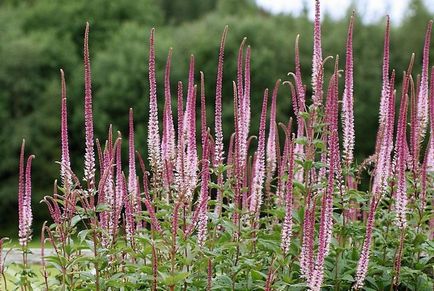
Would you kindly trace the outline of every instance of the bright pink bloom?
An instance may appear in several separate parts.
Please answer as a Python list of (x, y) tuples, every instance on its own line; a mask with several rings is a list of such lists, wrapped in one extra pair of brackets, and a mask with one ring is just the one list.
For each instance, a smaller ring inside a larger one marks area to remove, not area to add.
[(85, 107), (84, 111), (85, 119), (85, 141), (86, 139), (84, 176), (84, 177), (88, 184), (90, 189), (93, 189), (95, 181), (95, 164), (94, 141), (93, 122), (92, 103), (91, 80), (91, 71), (89, 55), (88, 39), (89, 35), (89, 23), (86, 23), (85, 35), (84, 40), (84, 58), (85, 80)]

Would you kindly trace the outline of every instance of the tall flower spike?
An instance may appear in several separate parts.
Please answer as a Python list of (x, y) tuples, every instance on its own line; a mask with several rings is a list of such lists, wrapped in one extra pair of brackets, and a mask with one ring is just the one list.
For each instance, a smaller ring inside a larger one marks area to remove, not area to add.
[[(135, 160), (135, 144), (134, 123), (133, 110), (134, 109), (130, 108), (129, 113), (129, 136), (128, 140), (129, 146), (129, 152), (128, 150), (129, 159), (128, 170), (129, 168), (128, 175), (128, 193), (131, 195), (136, 196), (135, 192), (137, 189), (136, 169)], [(136, 204), (133, 204), (135, 208), (136, 211), (138, 209), (137, 208)]]
[(281, 80), (280, 79), (276, 81), (275, 86), (273, 90), (272, 97), (270, 113), (270, 127), (269, 134), (266, 147), (266, 185), (267, 189), (266, 189), (268, 196), (270, 191), (271, 181), (275, 172), (277, 163), (276, 143), (277, 135), (276, 110), (276, 102), (278, 91), (280, 84)]
[(172, 49), (170, 49), (168, 55), (166, 64), (164, 84), (165, 94), (165, 100), (163, 116), (163, 129), (162, 146), (161, 144), (162, 152), (162, 158), (164, 162), (171, 161), (169, 162), (173, 163), (176, 155), (175, 142), (175, 134), (173, 118), (172, 111), (171, 99), (170, 84), (170, 71), (171, 65)]
[(259, 131), (258, 147), (257, 151), (257, 155), (254, 166), (254, 174), (252, 182), (251, 191), (250, 208), (249, 206), (250, 211), (254, 213), (258, 216), (259, 212), (262, 202), (262, 196), (263, 182), (265, 174), (265, 142), (266, 120), (267, 110), (268, 92), (267, 88), (264, 93), (261, 115)]
[(84, 177), (87, 182), (90, 189), (92, 190), (94, 186), (95, 172), (95, 164), (94, 141), (93, 119), (92, 102), (91, 79), (91, 70), (90, 63), (88, 42), (89, 34), (89, 24), (87, 21), (86, 25), (84, 41), (84, 59), (85, 81), (85, 107), (84, 111), (85, 117), (85, 158)]
[(355, 278), (356, 282), (355, 281), (354, 287), (356, 290), (361, 289), (364, 285), (364, 280), (365, 280), (368, 268), (370, 253), (370, 248), (372, 237), (372, 233), (374, 225), (375, 214), (378, 203), (378, 199), (374, 195), (371, 200), (370, 205), (369, 212), (366, 224), (366, 231), (365, 238), (363, 244), (359, 261), (357, 267)]
[(61, 76), (61, 134), (61, 164), (60, 175), (62, 180), (63, 186), (67, 185), (71, 185), (70, 162), (69, 150), (68, 139), (68, 125), (67, 116), (66, 87), (64, 73), (62, 69), (60, 70)]
[(397, 223), (398, 227), (402, 229), (406, 226), (407, 200), (407, 191), (405, 169), (406, 171), (406, 153), (405, 149), (406, 141), (406, 133), (407, 111), (407, 103), (408, 95), (404, 93), (401, 99), (400, 110), (397, 133), (397, 139), (396, 143), (397, 153), (397, 163), (395, 171), (397, 175), (396, 207), (395, 207), (397, 214)]
[(218, 62), (217, 73), (216, 89), (215, 102), (215, 163), (214, 167), (220, 165), (223, 161), (223, 141), (222, 118), (222, 90), (223, 72), (224, 50), (226, 38), (228, 30), (228, 26), (225, 26), (221, 39)]
[(353, 37), (354, 13), (351, 17), (348, 32), (346, 48), (346, 57), (345, 80), (345, 84), (343, 96), (342, 113), (343, 141), (343, 148), (344, 158), (347, 166), (351, 166), (353, 159), (353, 155), (355, 139), (354, 124), (353, 99), (353, 48), (352, 41)]
[(153, 28), (150, 35), (149, 62), (149, 75), (150, 97), (149, 110), (148, 133), (148, 148), (149, 156), (151, 167), (154, 172), (158, 177), (160, 175), (162, 167), (161, 163), (160, 150), (160, 142), (159, 131), (157, 99), (156, 83), (155, 60), (154, 39), (155, 29)]
[[(320, 11), (320, 0), (315, 0), (315, 8), (314, 31), (314, 41), (313, 52), (312, 75), (312, 84), (314, 93), (313, 96), (321, 96), (322, 84), (322, 80), (319, 79), (322, 78), (322, 74), (320, 72), (322, 69), (322, 58), (321, 35)], [(315, 104), (321, 102), (319, 97), (318, 100), (314, 100)]]
[(430, 109), (429, 107), (430, 119), (430, 136), (431, 136), (429, 144), (427, 156), (426, 161), (426, 167), (428, 171), (434, 171), (434, 68), (433, 66), (431, 70), (430, 85), (430, 94), (429, 103)]
[(122, 170), (121, 151), (121, 147), (122, 141), (119, 131), (118, 134), (118, 139), (119, 141), (115, 150), (115, 161), (116, 167), (115, 186), (115, 190), (112, 208), (112, 219), (111, 223), (112, 229), (112, 234), (114, 238), (117, 234), (117, 230), (120, 217), (123, 203), (122, 203), (124, 195), (123, 194), (123, 177)]
[(178, 82), (177, 103), (177, 107), (178, 113), (177, 111), (178, 125), (178, 138), (177, 151), (176, 174), (176, 182), (178, 190), (177, 193), (182, 193), (186, 190), (185, 176), (184, 169), (185, 171), (184, 160), (184, 153), (185, 155), (184, 146), (184, 141), (185, 141), (183, 129), (184, 128), (183, 123), (184, 118), (183, 107), (183, 91), (182, 82), (180, 81)]
[[(222, 122), (222, 90), (223, 72), (224, 50), (225, 43), (228, 30), (228, 26), (225, 26), (221, 39), (219, 51), (218, 63), (217, 72), (216, 89), (215, 102), (215, 150), (214, 167), (220, 166), (223, 162), (224, 157), (224, 152)], [(217, 179), (217, 183), (219, 187), (217, 191), (217, 203), (215, 209), (215, 213), (218, 217), (220, 214), (222, 209), (222, 205), (223, 195), (222, 190), (219, 188), (223, 186), (223, 174), (219, 172)]]
[(189, 102), (186, 103), (190, 103), (188, 115), (189, 117), (187, 120), (189, 121), (188, 132), (188, 141), (186, 161), (187, 170), (186, 171), (189, 186), (188, 189), (188, 193), (187, 198), (190, 199), (192, 192), (196, 186), (197, 180), (198, 158), (197, 154), (196, 133), (196, 102), (197, 86), (195, 85)]
[[(325, 257), (327, 256), (332, 233), (333, 213), (333, 201), (334, 179), (339, 162), (340, 162), (336, 155), (338, 145), (336, 141), (338, 132), (337, 131), (338, 98), (337, 93), (338, 73), (337, 68), (335, 68), (335, 72), (331, 78), (327, 95), (327, 115), (329, 119), (329, 133), (328, 147), (330, 152), (329, 161), (329, 173), (327, 187), (322, 196), (321, 213), (319, 232), (318, 252), (314, 270), (308, 283), (311, 290), (319, 291), (323, 282), (324, 272), (324, 265)], [(336, 67), (337, 67), (338, 58), (336, 58)]]
[(24, 157), (25, 153), (24, 152), (25, 144), (25, 140), (23, 139), (21, 147), (19, 162), (19, 169), (18, 192), (18, 204), (19, 226), (19, 230), (20, 244), (24, 246), (26, 236), (26, 232), (25, 211), (24, 199), (25, 195), (25, 178)]
[(426, 131), (428, 120), (428, 113), (429, 109), (428, 100), (428, 90), (429, 68), (429, 63), (430, 43), (433, 20), (428, 23), (427, 27), (423, 52), (423, 56), (422, 71), (419, 90), (418, 94), (417, 117), (417, 123), (414, 125), (418, 128), (416, 132), (418, 140), (418, 144), (423, 141)]
[(201, 105), (201, 139), (203, 147), (205, 147), (205, 143), (207, 142), (208, 136), (207, 128), (206, 123), (206, 103), (205, 88), (204, 75), (202, 71), (200, 72), (201, 80), (201, 97), (200, 101)]
[[(246, 51), (245, 61), (244, 78), (244, 118), (243, 125), (244, 136), (247, 138), (249, 135), (250, 126), (251, 114), (250, 88), (251, 86), (250, 68), (251, 50), (250, 45), (248, 45)], [(248, 147), (246, 149), (246, 154), (247, 156)]]
[(294, 163), (294, 148), (293, 137), (287, 136), (286, 138), (285, 147), (288, 148), (288, 179), (286, 183), (285, 208), (285, 216), (282, 229), (281, 240), (281, 247), (284, 254), (287, 254), (289, 251), (290, 242), (292, 234), (292, 223), (293, 225), (292, 216), (292, 211), (293, 189)]
[(386, 27), (384, 39), (383, 60), (382, 76), (383, 80), (381, 95), (380, 106), (380, 125), (385, 122), (387, 112), (388, 102), (387, 97), (389, 89), (389, 70), (390, 48), (390, 18), (391, 17), (387, 16), (386, 21)]

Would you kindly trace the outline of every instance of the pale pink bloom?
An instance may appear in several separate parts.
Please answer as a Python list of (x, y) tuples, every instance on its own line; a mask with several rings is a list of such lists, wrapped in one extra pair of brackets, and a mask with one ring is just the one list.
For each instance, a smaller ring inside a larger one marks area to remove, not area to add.
[[(297, 118), (297, 138), (300, 138), (304, 136), (305, 124), (302, 118), (301, 113), (306, 111), (305, 100), (305, 88), (302, 82), (301, 69), (299, 51), (299, 38), (298, 34), (295, 43), (295, 72), (294, 76), (295, 80), (295, 91), (292, 84), (290, 83), (293, 106), (294, 113)], [(295, 156), (299, 159), (304, 159), (304, 145), (297, 143), (295, 146)], [(302, 183), (304, 178), (303, 173), (303, 169), (295, 172), (295, 178), (298, 182)], [(314, 100), (314, 102), (318, 103), (320, 98), (319, 96), (317, 101)], [(314, 94), (319, 94), (318, 90)]]
[(428, 113), (429, 109), (428, 100), (428, 90), (429, 68), (429, 62), (430, 44), (432, 25), (433, 21), (432, 20), (428, 23), (427, 27), (423, 52), (423, 56), (422, 71), (420, 82), (419, 92), (417, 100), (417, 122), (413, 125), (417, 128), (416, 132), (418, 140), (417, 141), (417, 147), (419, 147), (424, 138), (428, 122)]
[(129, 192), (128, 193), (126, 180), (124, 175), (122, 175), (122, 195), (123, 204), (125, 208), (125, 229), (127, 241), (129, 241), (133, 246), (133, 237), (135, 228), (134, 217), (134, 201), (135, 197), (134, 192)]
[(255, 173), (252, 180), (250, 200), (250, 205), (249, 210), (259, 216), (259, 211), (262, 204), (262, 192), (265, 173), (265, 140), (266, 120), (267, 110), (268, 92), (267, 88), (264, 93), (262, 108), (260, 123), (258, 144), (257, 155), (254, 166), (254, 171)]
[(123, 175), (122, 171), (121, 152), (121, 148), (122, 140), (118, 131), (119, 138), (118, 136), (118, 142), (115, 151), (116, 174), (115, 175), (115, 189), (113, 197), (112, 214), (110, 223), (109, 227), (112, 231), (112, 237), (115, 237), (117, 234), (117, 230), (123, 204), (124, 193), (123, 192)]
[(149, 109), (148, 132), (148, 148), (149, 158), (151, 165), (152, 169), (158, 177), (162, 170), (161, 158), (160, 153), (160, 142), (159, 129), (157, 99), (155, 67), (155, 59), (154, 40), (154, 36), (155, 30), (154, 27), (151, 31), (150, 38), (149, 61), (149, 75), (150, 97)]
[(359, 261), (357, 267), (355, 279), (356, 281), (354, 285), (354, 289), (361, 289), (364, 285), (364, 283), (368, 269), (369, 260), (370, 252), (370, 248), (372, 237), (372, 233), (374, 225), (375, 215), (376, 209), (379, 201), (376, 197), (375, 193), (374, 193), (370, 203), (370, 207), (366, 225), (366, 232)]
[(227, 34), (228, 30), (228, 26), (226, 26), (223, 32), (221, 39), (219, 54), (217, 72), (216, 90), (215, 103), (215, 163), (214, 167), (220, 165), (223, 161), (223, 142), (222, 119), (222, 91), (223, 71), (224, 49)]
[[(135, 142), (134, 123), (133, 110), (134, 109), (130, 108), (129, 113), (129, 135), (128, 140), (129, 148), (128, 153), (129, 157), (128, 166), (128, 193), (131, 195), (136, 195), (135, 192), (137, 189), (137, 180), (135, 160)], [(137, 206), (134, 204), (134, 209), (137, 210)]]
[(355, 138), (354, 125), (353, 97), (353, 49), (352, 42), (353, 34), (354, 16), (352, 14), (348, 30), (346, 53), (345, 83), (344, 91), (343, 95), (342, 114), (343, 140), (343, 150), (344, 156), (347, 166), (351, 165), (353, 160), (354, 143)]
[(322, 88), (323, 83), (322, 78), (322, 51), (321, 40), (320, 5), (320, 0), (315, 0), (315, 7), (314, 30), (314, 41), (313, 52), (312, 75), (312, 81), (314, 100), (313, 100), (315, 104), (321, 104)]
[(406, 170), (406, 154), (405, 150), (406, 140), (407, 105), (408, 107), (407, 100), (408, 96), (404, 91), (401, 97), (400, 112), (398, 121), (398, 125), (396, 141), (396, 152), (397, 150), (395, 172), (397, 176), (397, 189), (395, 197), (396, 199), (395, 209), (397, 214), (397, 223), (398, 227), (402, 229), (406, 226), (407, 218), (406, 220), (407, 208), (407, 190), (405, 170)]
[(284, 254), (288, 254), (289, 250), (292, 233), (292, 226), (293, 222), (292, 217), (293, 184), (294, 168), (294, 144), (292, 139), (287, 135), (285, 145), (285, 151), (288, 151), (287, 160), (282, 160), (286, 164), (288, 168), (287, 173), (288, 179), (286, 183), (285, 208), (285, 216), (282, 228), (281, 239), (281, 247)]
[(31, 227), (33, 218), (32, 214), (31, 203), (31, 169), (32, 161), (35, 155), (30, 155), (27, 160), (26, 167), (24, 170), (24, 145), (25, 143), (23, 139), (20, 156), (19, 173), (20, 174), (19, 179), (18, 202), (19, 208), (19, 241), (21, 246), (26, 246), (31, 237)]
[(163, 134), (161, 146), (162, 153), (161, 154), (163, 162), (168, 162), (173, 163), (176, 157), (175, 131), (174, 126), (172, 111), (171, 99), (170, 84), (170, 71), (171, 65), (172, 49), (170, 49), (168, 55), (166, 64), (164, 84), (165, 100), (163, 116)]
[[(228, 28), (227, 25), (224, 30), (221, 38), (218, 61), (217, 74), (216, 86), (215, 103), (215, 147), (214, 168), (222, 164), (224, 157), (224, 153), (222, 122), (222, 91), (223, 71), (224, 49)], [(219, 188), (217, 191), (217, 203), (215, 209), (215, 213), (218, 217), (220, 215), (222, 208), (223, 193)], [(221, 188), (223, 185), (223, 175), (219, 174), (217, 178), (217, 183)]]
[(186, 148), (186, 154), (184, 158), (185, 175), (187, 187), (186, 196), (189, 201), (191, 198), (192, 192), (196, 186), (197, 182), (197, 177), (198, 161), (196, 139), (196, 98), (197, 88), (194, 84), (194, 56), (192, 55), (190, 59), (189, 78), (188, 82), (187, 99), (185, 112), (183, 121), (183, 125), (185, 141), (184, 148)]
[(388, 100), (387, 96), (389, 95), (389, 71), (390, 49), (390, 18), (391, 17), (387, 16), (386, 21), (386, 27), (384, 39), (383, 59), (382, 78), (383, 81), (382, 86), (380, 104), (380, 125), (384, 123), (387, 117)]
[(319, 234), (318, 251), (314, 269), (311, 276), (308, 281), (309, 287), (313, 290), (320, 290), (324, 276), (324, 264), (325, 258), (328, 254), (332, 235), (333, 221), (333, 202), (334, 180), (340, 161), (339, 157), (336, 153), (339, 151), (337, 126), (338, 120), (338, 82), (337, 59), (336, 61), (335, 72), (330, 81), (327, 97), (326, 119), (328, 124), (328, 128), (329, 134), (328, 139), (329, 159), (328, 163), (329, 167), (327, 186), (326, 190), (322, 193), (321, 215), (320, 219)]
[(276, 111), (276, 102), (278, 91), (280, 84), (281, 80), (280, 79), (276, 81), (275, 86), (273, 90), (272, 97), (270, 113), (270, 127), (269, 134), (266, 146), (266, 174), (267, 184), (270, 185), (277, 166), (277, 159), (276, 144), (277, 134)]
[(178, 141), (177, 148), (176, 171), (176, 176), (175, 174), (176, 184), (178, 189), (177, 194), (185, 191), (187, 187), (185, 181), (185, 176), (184, 169), (185, 171), (184, 160), (185, 150), (184, 143), (185, 141), (183, 129), (184, 127), (183, 122), (184, 118), (183, 107), (183, 90), (182, 83), (180, 80), (178, 83), (177, 101), (178, 113), (177, 119), (178, 117)]
[(60, 174), (63, 186), (67, 185), (71, 185), (72, 182), (70, 170), (70, 161), (68, 139), (68, 120), (67, 116), (66, 87), (64, 73), (62, 69), (60, 70), (61, 76), (61, 99), (62, 97), (61, 104), (61, 163)]
[(94, 142), (93, 121), (92, 102), (91, 79), (91, 70), (89, 56), (88, 38), (89, 36), (89, 23), (86, 23), (85, 35), (84, 40), (84, 59), (85, 81), (85, 106), (84, 110), (85, 122), (85, 141), (86, 146), (85, 151), (85, 158), (84, 177), (88, 184), (90, 189), (93, 189), (95, 181), (95, 163)]

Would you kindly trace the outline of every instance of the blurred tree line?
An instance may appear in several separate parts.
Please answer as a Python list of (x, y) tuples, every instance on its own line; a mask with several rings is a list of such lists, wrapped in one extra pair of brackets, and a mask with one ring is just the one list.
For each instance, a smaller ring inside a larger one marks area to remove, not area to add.
[[(93, 84), (95, 135), (104, 141), (107, 129), (112, 122), (114, 129), (126, 133), (128, 108), (133, 107), (135, 111), (137, 145), (141, 152), (146, 152), (146, 128), (148, 104), (147, 60), (149, 30), (156, 26), (156, 51), (161, 115), (163, 71), (168, 50), (173, 46), (172, 75), (172, 90), (179, 79), (186, 82), (189, 56), (194, 53), (196, 60), (196, 78), (200, 69), (205, 73), (208, 108), (208, 123), (212, 125), (216, 69), (219, 41), (225, 25), (229, 25), (229, 33), (226, 45), (224, 73), (224, 133), (227, 140), (233, 126), (232, 88), (231, 81), (235, 79), (238, 46), (245, 35), (252, 50), (252, 134), (257, 131), (259, 106), (264, 89), (272, 87), (277, 78), (288, 79), (287, 73), (294, 69), (294, 44), (296, 35), (300, 34), (301, 65), (306, 84), (310, 84), (313, 26), (306, 13), (297, 17), (290, 15), (272, 15), (256, 6), (253, 0), (139, 0), (135, 1), (79, 0), (72, 1), (62, 0), (5, 0), (0, 5), (0, 158), (0, 235), (14, 235), (17, 216), (17, 176), (19, 146), (22, 138), (26, 138), (26, 152), (36, 154), (33, 169), (33, 201), (36, 224), (47, 218), (47, 209), (38, 202), (52, 189), (51, 182), (58, 177), (58, 166), (54, 162), (60, 159), (59, 137), (60, 121), (60, 92), (59, 69), (63, 67), (67, 79), (70, 146), (73, 170), (81, 174), (84, 139), (83, 124), (83, 77), (82, 52), (84, 27), (87, 20), (91, 23), (90, 44)], [(377, 127), (381, 74), (383, 39), (385, 19), (375, 23), (364, 24), (357, 17), (354, 35), (355, 75), (356, 153), (359, 162), (372, 153)], [(421, 57), (426, 24), (431, 17), (421, 0), (413, 0), (402, 23), (393, 25), (391, 40), (391, 65), (401, 77), (412, 51), (416, 53), (416, 72), (420, 71)], [(349, 10), (345, 19), (335, 20), (324, 14), (322, 27), (324, 56), (340, 54), (341, 58), (340, 67), (344, 68), (344, 56)], [(292, 112), (289, 88), (281, 87), (278, 99), (278, 121), (287, 121)]]

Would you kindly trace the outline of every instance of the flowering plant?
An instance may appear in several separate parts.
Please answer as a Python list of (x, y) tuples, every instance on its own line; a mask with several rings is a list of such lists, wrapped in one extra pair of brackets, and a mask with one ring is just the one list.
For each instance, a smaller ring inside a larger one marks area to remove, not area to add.
[[(412, 73), (414, 54), (404, 74), (401, 91), (395, 89), (396, 72), (389, 69), (389, 49), (390, 27), (388, 18), (385, 32), (383, 70), (379, 123), (375, 153), (359, 165), (354, 162), (355, 130), (354, 126), (353, 53), (352, 41), (355, 14), (351, 16), (348, 29), (342, 92), (339, 87), (341, 73), (339, 56), (323, 58), (321, 44), (320, 5), (316, 0), (312, 70), (312, 95), (308, 96), (307, 86), (302, 80), (297, 37), (295, 44), (295, 67), (288, 81), (277, 80), (270, 94), (267, 88), (264, 92), (258, 136), (251, 135), (250, 72), (251, 50), (244, 39), (239, 48), (236, 77), (233, 85), (234, 128), (228, 145), (224, 145), (222, 125), (222, 98), (224, 49), (228, 28), (224, 28), (219, 52), (215, 99), (214, 129), (209, 128), (206, 116), (208, 94), (204, 91), (205, 75), (200, 71), (200, 86), (195, 85), (195, 58), (191, 56), (187, 85), (177, 82), (177, 120), (173, 118), (170, 75), (172, 50), (168, 54), (164, 80), (164, 111), (160, 133), (155, 66), (155, 29), (150, 32), (149, 79), (148, 164), (135, 147), (133, 109), (129, 110), (128, 153), (128, 168), (122, 162), (122, 136), (120, 132), (114, 136), (110, 125), (106, 142), (94, 140), (90, 60), (88, 47), (89, 25), (85, 28), (84, 47), (85, 91), (84, 97), (85, 135), (84, 176), (83, 182), (76, 176), (69, 158), (67, 104), (65, 74), (61, 69), (61, 140), (60, 183), (54, 182), (53, 194), (44, 198), (53, 222), (44, 224), (41, 235), (41, 275), (34, 274), (27, 260), (31, 235), (31, 155), (24, 168), (24, 141), (21, 149), (19, 177), (19, 234), (23, 255), (21, 279), (18, 283), (24, 291), (34, 288), (73, 290), (164, 289), (175, 290), (319, 290), (323, 287), (339, 290), (381, 290), (397, 288), (416, 290), (432, 290), (434, 251), (433, 237), (432, 188), (434, 163), (434, 68), (429, 77), (429, 51), (432, 21), (428, 23), (424, 45), (422, 73), (414, 81)], [(276, 120), (277, 95), (282, 85), (289, 89), (294, 116), (283, 123)], [(368, 191), (358, 190), (361, 178), (366, 173), (372, 183)], [(200, 108), (200, 131), (196, 130), (196, 108)], [(325, 67), (333, 67), (332, 76), (326, 76)], [(5, 267), (0, 256), (0, 273), (5, 275)], [(53, 248), (52, 254), (46, 254), (46, 242)], [(3, 276), (6, 290), (8, 276)]]

